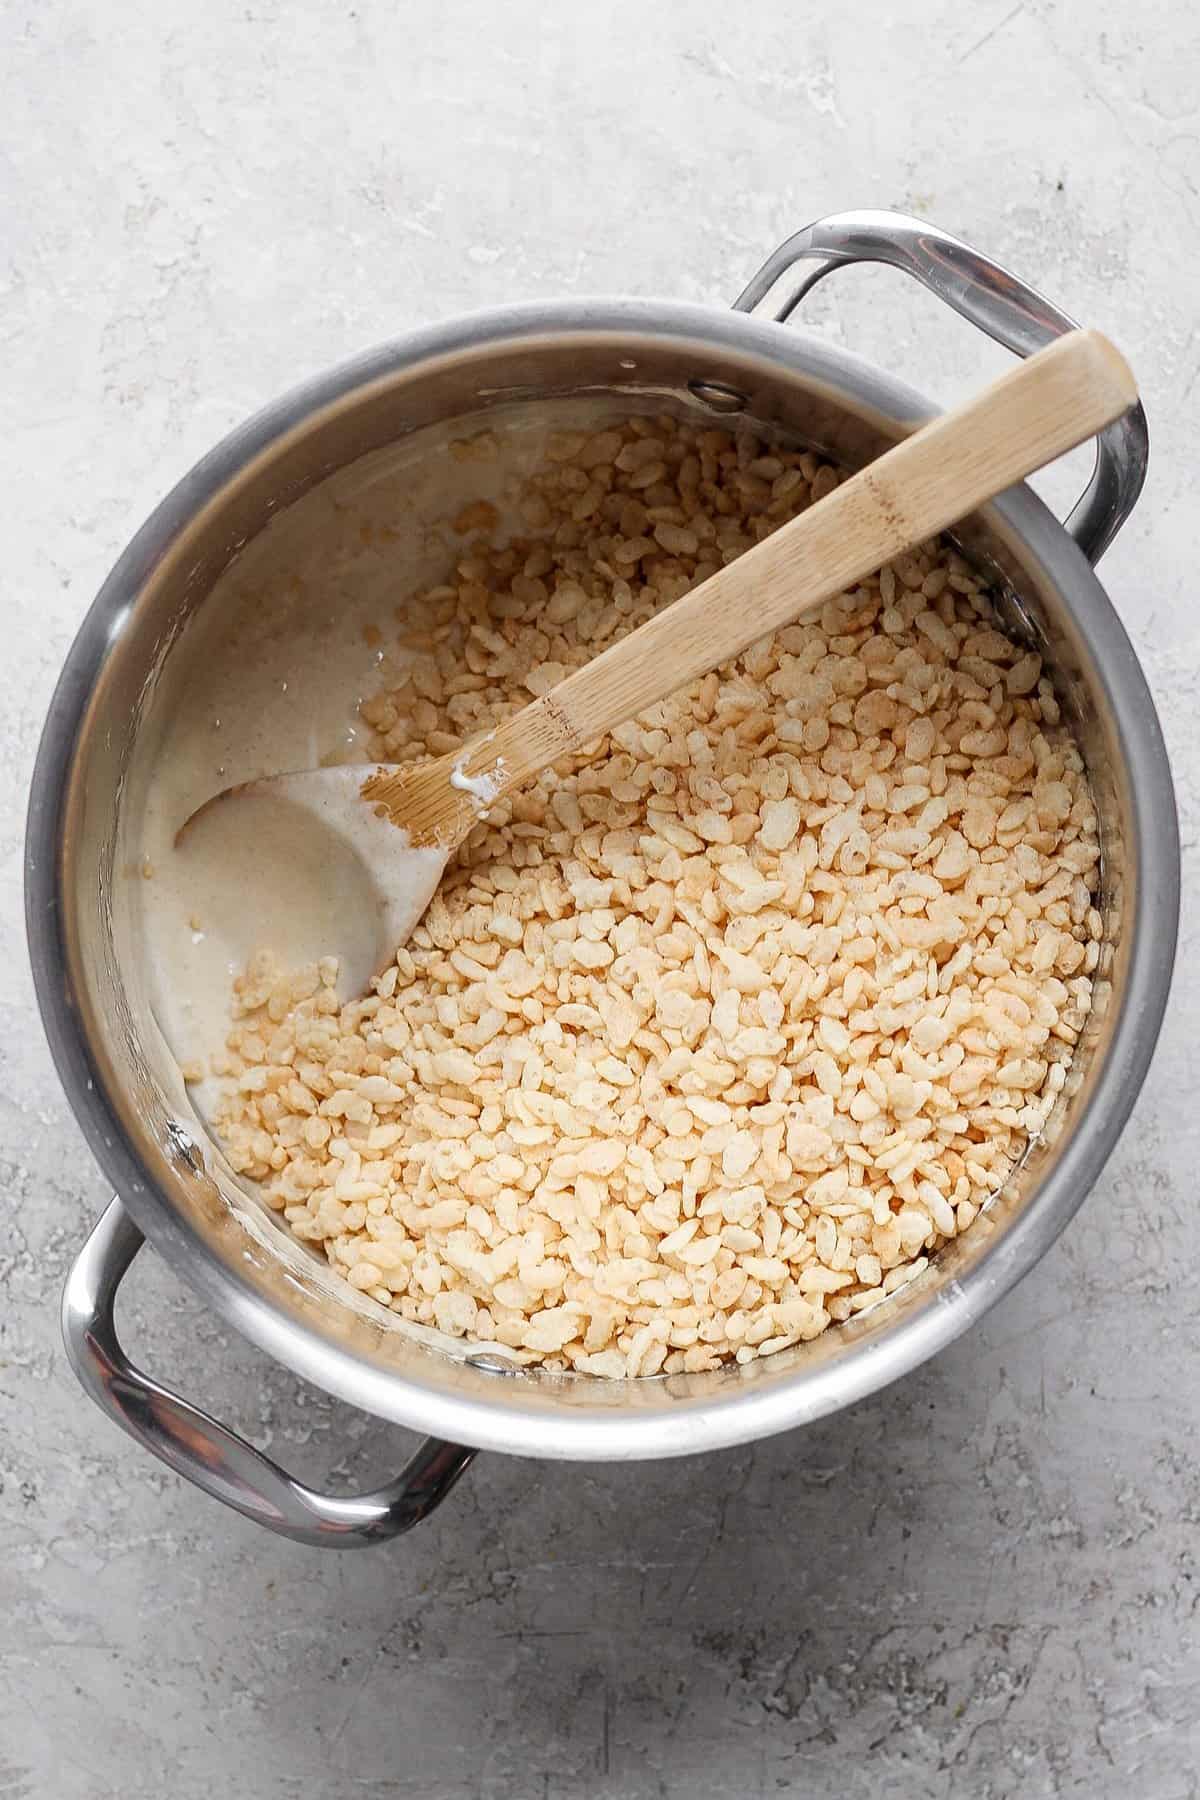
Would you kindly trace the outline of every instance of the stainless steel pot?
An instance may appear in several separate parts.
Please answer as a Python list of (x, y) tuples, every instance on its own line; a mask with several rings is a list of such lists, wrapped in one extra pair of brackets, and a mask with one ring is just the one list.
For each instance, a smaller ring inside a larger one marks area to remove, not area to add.
[[(781, 245), (728, 313), (664, 301), (557, 302), (497, 310), (399, 339), (295, 390), (233, 433), (166, 497), (120, 559), (80, 629), (50, 708), (33, 779), (27, 842), (27, 922), (39, 1002), (60, 1075), (88, 1142), (118, 1193), (81, 1252), (65, 1289), (63, 1330), (81, 1382), (117, 1423), (189, 1480), (271, 1529), (312, 1544), (369, 1544), (406, 1529), (440, 1501), (479, 1447), (558, 1459), (655, 1458), (731, 1445), (808, 1422), (861, 1398), (920, 1364), (975, 1321), (1045, 1253), (1098, 1176), (1141, 1086), (1165, 1009), (1177, 923), (1180, 862), (1171, 778), (1152, 701), (1128, 640), (1092, 567), (1128, 515), (1142, 486), (1148, 441), (1140, 407), (1103, 434), (1092, 481), (1064, 528), (1024, 486), (979, 512), (957, 534), (966, 552), (1003, 580), (1011, 621), (1050, 661), (1089, 764), (1101, 821), (1107, 947), (1089, 1026), (1045, 1138), (974, 1227), (889, 1303), (800, 1347), (739, 1369), (628, 1384), (505, 1367), (493, 1358), (418, 1341), (398, 1320), (352, 1295), (201, 1150), (155, 1055), (153, 1023), (128, 974), (118, 846), (137, 783), (140, 727), (164, 666), (187, 649), (183, 626), (240, 549), (278, 511), (332, 472), (408, 433), (450, 421), (471, 430), (502, 402), (589, 395), (747, 421), (813, 444), (847, 466), (863, 464), (933, 410), (898, 380), (782, 325), (814, 282), (844, 262), (881, 261), (906, 271), (990, 335), (1023, 356), (1069, 327), (1070, 320), (996, 265), (936, 229), (897, 215), (861, 212), (819, 221)], [(298, 1374), (379, 1417), (436, 1434), (391, 1487), (343, 1500), (305, 1489), (236, 1435), (133, 1367), (114, 1332), (114, 1294), (145, 1235), (231, 1324)], [(757, 316), (781, 283), (785, 296), (771, 316)]]

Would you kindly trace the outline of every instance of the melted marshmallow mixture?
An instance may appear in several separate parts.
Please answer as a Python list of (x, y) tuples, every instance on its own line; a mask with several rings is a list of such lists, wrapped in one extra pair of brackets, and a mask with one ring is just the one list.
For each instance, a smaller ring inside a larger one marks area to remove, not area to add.
[[(229, 1032), (232, 983), (255, 954), (267, 949), (284, 969), (301, 969), (332, 955), (338, 964), (334, 988), (344, 1000), (360, 995), (420, 916), (442, 870), (442, 857), (408, 848), (402, 835), (356, 802), (362, 763), (374, 749), (360, 706), (400, 671), (395, 657), (398, 600), (444, 567), (454, 536), (434, 523), (447, 490), (466, 503), (504, 504), (496, 467), (423, 440), (364, 460), (279, 515), (239, 557), (189, 626), (186, 647), (167, 668), (154, 714), (162, 723), (138, 844), (137, 921), (151, 1008), (171, 1053), (190, 1078), (204, 1069)], [(345, 791), (306, 788), (291, 795), (281, 783), (228, 804), (204, 805), (229, 786), (283, 774), (346, 766)], [(510, 433), (518, 472), (535, 458), (538, 438), (518, 411)], [(206, 1118), (220, 1099), (220, 1086), (206, 1076), (192, 1081), (192, 1097)], [(491, 795), (485, 777), (462, 779), (484, 801)], [(368, 869), (386, 869), (386, 881), (372, 881)]]

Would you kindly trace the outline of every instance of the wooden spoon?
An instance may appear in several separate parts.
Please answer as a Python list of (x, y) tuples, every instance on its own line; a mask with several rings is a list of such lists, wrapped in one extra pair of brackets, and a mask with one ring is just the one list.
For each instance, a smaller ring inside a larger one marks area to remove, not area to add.
[(1137, 401), (1136, 385), (1122, 355), (1100, 333), (1078, 330), (1066, 334), (1007, 373), (971, 400), (930, 422), (748, 551), (464, 750), (417, 764), (332, 768), (265, 778), (226, 790), (188, 819), (179, 836), (207, 809), (238, 796), (275, 797), (331, 829), (363, 860), (380, 899), (379, 966), (386, 966), (427, 907), (448, 859), (495, 802), (534, 779), (545, 767), (595, 741), (787, 624), (815, 613), (830, 599), (1104, 428)]

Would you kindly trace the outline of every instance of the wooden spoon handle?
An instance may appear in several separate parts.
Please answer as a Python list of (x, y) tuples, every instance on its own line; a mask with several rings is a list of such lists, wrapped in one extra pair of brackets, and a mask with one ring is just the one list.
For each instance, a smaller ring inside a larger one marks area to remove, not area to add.
[(1138, 399), (1133, 375), (1117, 349), (1098, 332), (1079, 330), (1064, 335), (963, 404), (930, 422), (801, 514), (549, 691), (497, 730), (468, 760), (468, 773), (489, 772), (499, 793), (518, 787), (563, 755), (574, 752), (846, 589), (891, 559), (928, 539), (997, 494), (1101, 430)]

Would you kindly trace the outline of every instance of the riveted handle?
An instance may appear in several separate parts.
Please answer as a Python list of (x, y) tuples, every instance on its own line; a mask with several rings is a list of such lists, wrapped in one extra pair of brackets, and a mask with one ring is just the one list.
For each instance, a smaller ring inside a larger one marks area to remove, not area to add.
[(287, 1538), (318, 1547), (349, 1548), (379, 1543), (411, 1529), (441, 1503), (474, 1456), (474, 1450), (432, 1439), (426, 1439), (396, 1481), (371, 1493), (343, 1498), (322, 1494), (301, 1484), (234, 1432), (140, 1371), (126, 1356), (115, 1331), (114, 1311), (117, 1288), (145, 1239), (117, 1198), (113, 1200), (97, 1223), (70, 1272), (63, 1295), (62, 1318), (65, 1343), (73, 1367), (88, 1395), (127, 1433), (186, 1480), (258, 1524)]
[[(788, 320), (816, 283), (837, 267), (864, 262), (887, 264), (913, 277), (964, 318), (1020, 357), (1026, 357), (1077, 326), (1074, 320), (1000, 265), (948, 233), (913, 217), (888, 211), (852, 211), (821, 218), (790, 237), (773, 252), (734, 303), (735, 311), (768, 311), (780, 322)], [(1144, 483), (1149, 451), (1148, 428), (1140, 402), (1098, 434), (1096, 464), (1090, 482), (1065, 523), (1089, 562), (1097, 562), (1131, 513)], [(821, 266), (800, 272), (800, 266), (813, 260)]]

